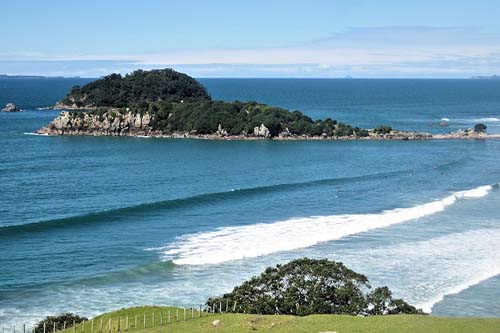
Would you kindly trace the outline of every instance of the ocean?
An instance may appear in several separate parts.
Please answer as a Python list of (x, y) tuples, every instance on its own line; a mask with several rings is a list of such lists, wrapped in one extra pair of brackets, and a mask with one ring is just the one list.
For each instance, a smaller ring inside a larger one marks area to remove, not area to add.
[[(29, 135), (58, 115), (58, 111), (36, 109), (54, 104), (74, 85), (88, 83), (89, 79), (0, 78), (0, 106), (14, 101), (24, 112), (0, 113), (0, 325), (31, 324), (50, 313), (73, 312), (87, 316), (138, 304), (197, 306), (211, 296), (222, 294), (268, 267), (304, 256), (340, 261), (369, 278), (372, 286), (389, 285), (395, 296), (442, 316), (500, 316), (500, 140), (445, 141), (352, 141), (326, 142), (310, 141), (225, 141), (100, 137), (50, 137)], [(387, 125), (400, 129), (443, 133), (485, 122), (490, 133), (500, 133), (500, 80), (267, 79), (200, 79), (214, 98), (228, 100), (252, 100), (301, 111), (315, 119), (329, 117), (360, 127)], [(450, 127), (430, 126), (448, 118)]]

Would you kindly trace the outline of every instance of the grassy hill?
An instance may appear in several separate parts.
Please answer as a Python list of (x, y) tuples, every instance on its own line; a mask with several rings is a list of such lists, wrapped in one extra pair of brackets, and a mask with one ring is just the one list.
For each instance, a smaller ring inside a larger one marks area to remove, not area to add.
[[(460, 333), (500, 332), (500, 318), (451, 318), (417, 315), (399, 315), (360, 317), (340, 315), (314, 315), (302, 317), (289, 316), (233, 314), (208, 314), (203, 311), (201, 319), (197, 310), (192, 313), (190, 309), (186, 309), (186, 318), (184, 322), (184, 309), (170, 307), (135, 307), (108, 313), (95, 317), (93, 331), (91, 325), (91, 321), (86, 322), (84, 330), (82, 324), (77, 325), (75, 333), (100, 333), (100, 323), (103, 319), (103, 333), (109, 332), (109, 319), (112, 318), (112, 332), (118, 332), (118, 318), (120, 318), (120, 331), (129, 331), (135, 333), (194, 332), (229, 332), (233, 333), (250, 332), (329, 332), (345, 333), (349, 332), (392, 333), (434, 333), (449, 332)], [(212, 323), (216, 320), (220, 320), (220, 325), (216, 328)], [(63, 333), (72, 333), (74, 328), (69, 328)], [(146, 314), (146, 328), (144, 328), (144, 314)], [(153, 312), (155, 317), (155, 327), (153, 327)], [(168, 323), (168, 315), (170, 311), (170, 323)], [(137, 315), (137, 328), (134, 327)], [(175, 317), (179, 312), (179, 318)]]

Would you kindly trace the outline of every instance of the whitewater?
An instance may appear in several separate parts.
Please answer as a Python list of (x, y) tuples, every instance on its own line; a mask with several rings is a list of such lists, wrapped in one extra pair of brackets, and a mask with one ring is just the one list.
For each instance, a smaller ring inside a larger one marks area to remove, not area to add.
[(468, 190), (458, 191), (441, 199), (408, 208), (398, 208), (371, 214), (350, 214), (323, 216), (315, 216), (304, 218), (294, 218), (282, 221), (233, 227), (224, 227), (213, 231), (182, 236), (173, 244), (153, 249), (162, 251), (163, 260), (170, 260), (179, 265), (196, 265), (217, 264), (229, 261), (262, 256), (281, 251), (289, 251), (312, 246), (321, 243), (340, 239), (344, 237), (413, 220), (441, 212), (461, 199), (481, 198), (487, 195), (496, 185), (487, 185)]

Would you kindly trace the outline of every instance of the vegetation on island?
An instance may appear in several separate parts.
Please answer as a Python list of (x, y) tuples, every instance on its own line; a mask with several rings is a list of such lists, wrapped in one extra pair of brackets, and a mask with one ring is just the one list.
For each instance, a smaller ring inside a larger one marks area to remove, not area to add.
[(487, 126), (486, 125), (482, 123), (479, 123), (474, 126), (474, 132), (477, 133), (485, 133), (487, 129)]
[(124, 76), (117, 74), (110, 74), (101, 79), (94, 81), (83, 86), (75, 86), (61, 102), (63, 105), (74, 105), (78, 107), (88, 108), (99, 107), (112, 107), (117, 108), (139, 106), (145, 107), (148, 103), (155, 102), (161, 102), (165, 103), (210, 100), (210, 96), (202, 85), (192, 78), (185, 74), (177, 72), (171, 69), (165, 69), (161, 70), (153, 70), (149, 71), (137, 70)]
[(148, 113), (152, 115), (152, 130), (166, 134), (179, 132), (197, 134), (216, 134), (222, 130), (229, 135), (254, 135), (254, 129), (262, 124), (267, 128), (265, 137), (274, 137), (280, 134), (338, 137), (352, 136), (365, 137), (370, 134), (367, 130), (341, 123), (331, 119), (315, 120), (298, 111), (292, 111), (255, 102), (228, 102), (212, 100), (204, 87), (193, 78), (169, 69), (146, 71), (139, 70), (127, 75), (112, 74), (81, 87), (75, 86), (59, 104), (64, 106), (86, 109), (88, 113), (103, 116), (112, 110), (117, 117), (130, 112), (143, 114)]
[(377, 315), (408, 314), (424, 314), (419, 310), (400, 299), (394, 299), (388, 287), (379, 287), (370, 292), (371, 287), (366, 276), (355, 272), (348, 268), (340, 262), (304, 258), (292, 261), (286, 264), (268, 268), (259, 276), (253, 278), (234, 288), (232, 292), (225, 294), (221, 297), (210, 298), (207, 302), (208, 307), (216, 308), (221, 304), (228, 304), (233, 305), (232, 312), (256, 314), (297, 315), (302, 316), (317, 314)]

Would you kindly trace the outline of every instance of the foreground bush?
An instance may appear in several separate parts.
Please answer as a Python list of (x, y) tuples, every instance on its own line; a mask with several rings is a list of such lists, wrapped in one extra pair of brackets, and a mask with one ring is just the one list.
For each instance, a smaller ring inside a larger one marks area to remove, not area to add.
[(54, 331), (54, 322), (55, 324), (56, 330), (60, 330), (64, 329), (65, 322), (66, 324), (66, 328), (71, 327), (74, 323), (76, 324), (88, 320), (86, 317), (82, 317), (78, 315), (71, 313), (66, 313), (55, 316), (48, 316), (44, 319), (39, 322), (35, 325), (35, 333), (44, 333), (44, 323), (46, 327), (46, 333)]
[(424, 313), (400, 299), (393, 299), (391, 292), (387, 287), (376, 288), (372, 293), (366, 276), (356, 273), (339, 262), (304, 258), (292, 261), (284, 265), (279, 265), (274, 268), (267, 268), (259, 277), (255, 277), (237, 287), (230, 293), (225, 294), (221, 297), (211, 298), (206, 302), (208, 306), (217, 308), (221, 304), (230, 304), (229, 310), (241, 313), (264, 314), (282, 314), (303, 316), (313, 314), (385, 315), (390, 314), (420, 314)]

